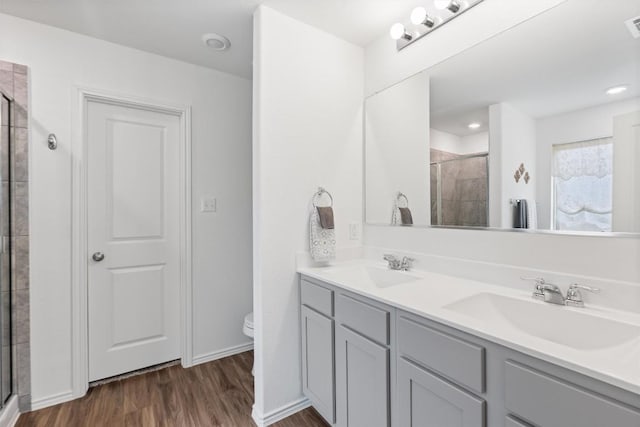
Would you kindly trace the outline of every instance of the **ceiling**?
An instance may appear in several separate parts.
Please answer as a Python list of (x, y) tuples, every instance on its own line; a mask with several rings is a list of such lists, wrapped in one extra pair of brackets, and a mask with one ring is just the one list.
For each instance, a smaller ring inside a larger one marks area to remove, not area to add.
[[(436, 129), (460, 135), (468, 133), (467, 126), (473, 115), (492, 104), (506, 102), (535, 119), (640, 96), (640, 39), (634, 39), (625, 25), (625, 21), (640, 15), (640, 2), (636, 0), (617, 0), (612, 8), (612, 2), (596, 0), (570, 0), (514, 28), (453, 57), (431, 69), (431, 123)], [(628, 91), (618, 96), (605, 95), (605, 89), (625, 83), (630, 86)]]
[[(252, 14), (257, 6), (263, 3), (286, 14), (358, 45), (366, 45), (386, 32), (392, 23), (405, 17), (416, 4), (428, 4), (427, 0), (152, 0), (0, 0), (0, 12), (31, 20), (104, 40), (249, 78), (252, 74)], [(231, 50), (222, 53), (206, 48), (201, 39), (202, 34), (214, 32), (224, 35), (231, 40)]]

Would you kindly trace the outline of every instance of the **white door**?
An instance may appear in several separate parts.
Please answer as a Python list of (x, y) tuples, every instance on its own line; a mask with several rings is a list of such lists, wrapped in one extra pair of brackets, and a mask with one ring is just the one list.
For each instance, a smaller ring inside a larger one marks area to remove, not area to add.
[(640, 232), (640, 172), (638, 168), (640, 164), (640, 110), (632, 113), (614, 117), (613, 122), (613, 147), (614, 151), (613, 164), (613, 232)]
[(180, 323), (179, 174), (180, 120), (177, 116), (125, 106), (91, 101), (87, 106), (88, 246), (88, 282), (89, 380), (93, 381), (180, 358)]

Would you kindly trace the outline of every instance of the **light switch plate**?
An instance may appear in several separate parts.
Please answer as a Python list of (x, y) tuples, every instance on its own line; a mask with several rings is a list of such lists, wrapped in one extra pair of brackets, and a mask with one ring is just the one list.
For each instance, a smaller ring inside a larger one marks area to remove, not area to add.
[(213, 213), (217, 211), (217, 201), (215, 197), (205, 196), (204, 195), (201, 199), (201, 212), (206, 213)]

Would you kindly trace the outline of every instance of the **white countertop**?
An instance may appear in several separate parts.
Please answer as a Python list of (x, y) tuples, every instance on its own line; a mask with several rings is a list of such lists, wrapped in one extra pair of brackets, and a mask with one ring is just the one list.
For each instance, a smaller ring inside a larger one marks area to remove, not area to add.
[[(446, 308), (449, 304), (480, 293), (490, 293), (539, 304), (551, 304), (531, 299), (530, 292), (425, 271), (411, 270), (408, 274), (416, 276), (417, 280), (384, 288), (378, 287), (366, 278), (355, 275), (348, 276), (335, 274), (350, 268), (364, 266), (386, 267), (386, 263), (359, 260), (332, 264), (326, 267), (298, 267), (298, 273), (446, 325), (523, 353), (586, 375), (640, 395), (640, 336), (614, 347), (587, 350), (577, 349), (521, 332), (507, 323), (485, 322)], [(582, 308), (555, 306), (559, 310), (574, 310), (600, 318), (640, 326), (640, 315), (634, 313), (593, 306)], [(562, 330), (564, 325), (560, 324), (556, 327)]]

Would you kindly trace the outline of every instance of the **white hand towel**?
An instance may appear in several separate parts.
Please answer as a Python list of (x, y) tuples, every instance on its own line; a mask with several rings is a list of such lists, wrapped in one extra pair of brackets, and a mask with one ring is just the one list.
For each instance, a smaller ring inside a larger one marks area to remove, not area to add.
[(310, 217), (310, 254), (312, 259), (317, 262), (328, 261), (335, 259), (336, 253), (336, 245), (335, 230), (322, 228), (319, 215), (317, 209), (313, 207)]

